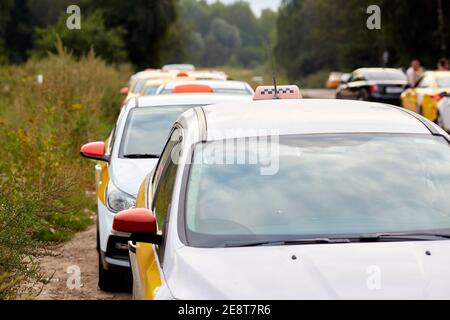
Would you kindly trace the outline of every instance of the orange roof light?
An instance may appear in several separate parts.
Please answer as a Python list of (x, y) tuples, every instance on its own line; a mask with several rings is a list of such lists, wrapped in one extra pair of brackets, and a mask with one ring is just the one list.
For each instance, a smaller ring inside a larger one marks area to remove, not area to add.
[(201, 84), (188, 84), (184, 85), (179, 85), (172, 89), (172, 93), (213, 93), (213, 89), (210, 86)]
[(177, 75), (177, 77), (189, 77), (189, 74), (188, 73), (184, 71), (180, 71)]
[(255, 91), (254, 100), (260, 100), (283, 99), (302, 99), (302, 95), (298, 86), (294, 85), (285, 85), (281, 86), (277, 86), (276, 94), (274, 86), (258, 86)]

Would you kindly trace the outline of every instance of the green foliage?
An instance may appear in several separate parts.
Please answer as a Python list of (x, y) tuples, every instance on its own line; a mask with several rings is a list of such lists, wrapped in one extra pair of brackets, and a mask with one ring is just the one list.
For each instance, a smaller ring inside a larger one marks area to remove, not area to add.
[[(276, 51), (277, 60), (282, 64), (291, 80), (302, 79), (321, 70), (331, 70), (335, 69), (347, 71), (363, 66), (378, 66), (383, 64), (382, 56), (385, 51), (389, 52), (389, 59), (387, 66), (397, 67), (400, 65), (407, 66), (413, 58), (420, 58), (425, 65), (434, 68), (436, 61), (442, 56), (446, 55), (450, 46), (449, 23), (439, 26), (437, 6), (440, 0), (417, 0), (413, 1), (393, 0), (380, 0), (376, 1), (364, 0), (284, 0), (278, 16), (278, 33)], [(378, 5), (381, 9), (381, 30), (369, 30), (366, 26), (366, 21), (369, 16), (366, 12), (369, 5)], [(445, 20), (450, 18), (450, 1), (441, 1)], [(447, 50), (442, 50), (442, 37), (447, 43)]]
[(180, 20), (184, 27), (180, 29), (185, 36), (184, 44), (187, 60), (192, 61), (197, 65), (210, 67), (221, 66), (225, 64), (244, 67), (252, 67), (263, 64), (266, 56), (268, 44), (275, 41), (276, 33), (276, 13), (268, 9), (263, 11), (261, 17), (256, 18), (247, 2), (240, 1), (227, 5), (220, 2), (209, 4), (204, 0), (181, 0), (181, 16)]
[(107, 27), (112, 28), (119, 26), (127, 30), (127, 35), (124, 40), (130, 61), (141, 68), (150, 67), (159, 67), (162, 63), (167, 62), (167, 57), (175, 56), (180, 47), (174, 43), (173, 32), (171, 28), (177, 21), (177, 10), (178, 0), (137, 0), (133, 1), (113, 0), (96, 0), (94, 1), (89, 1), (89, 8), (95, 9), (100, 8), (104, 10), (106, 23)]
[(122, 62), (126, 60), (127, 54), (123, 38), (127, 32), (122, 27), (110, 28), (106, 28), (102, 11), (97, 10), (89, 15), (83, 16), (82, 24), (80, 30), (75, 29), (71, 30), (67, 28), (66, 23), (67, 17), (64, 15), (59, 18), (56, 25), (45, 28), (37, 28), (35, 32), (35, 40), (32, 55), (40, 57), (46, 56), (49, 51), (54, 53), (57, 36), (59, 36), (66, 47), (70, 48), (71, 52), (78, 57), (85, 55), (92, 49), (100, 56), (109, 62)]
[[(128, 58), (132, 63), (141, 67), (158, 66), (170, 59), (180, 59), (183, 53), (180, 49), (181, 35), (173, 26), (177, 26), (178, 8), (178, 0), (139, 0), (133, 1), (111, 0), (79, 0), (74, 3), (70, 0), (0, 0), (0, 64), (6, 62), (21, 63), (27, 60), (30, 52), (37, 52), (41, 57), (47, 49), (53, 51), (56, 32), (60, 35), (67, 47), (73, 50), (75, 55), (88, 52), (91, 46), (95, 47), (96, 52), (108, 61), (123, 61)], [(65, 26), (65, 21), (69, 16), (65, 9), (71, 4), (78, 4), (81, 9), (81, 30), (68, 30)], [(97, 10), (102, 10), (104, 14), (104, 19), (98, 16)], [(35, 29), (38, 29), (38, 37), (33, 37)]]
[(227, 63), (230, 57), (239, 46), (241, 41), (239, 31), (236, 27), (229, 24), (224, 20), (220, 18), (216, 18), (211, 22), (210, 31), (205, 40), (205, 47), (208, 49), (204, 56), (206, 66), (223, 65)]
[(0, 3), (0, 63), (4, 62), (19, 63), (25, 61), (28, 57), (28, 51), (33, 48), (33, 31), (35, 27), (45, 27), (54, 23), (60, 15), (64, 14), (66, 8), (71, 2), (71, 0), (2, 0)]
[[(9, 298), (14, 296), (19, 280), (31, 278), (39, 279), (39, 271), (31, 258), (39, 254), (45, 245), (43, 241), (65, 241), (75, 232), (82, 229), (91, 222), (95, 206), (94, 196), (94, 183), (93, 163), (79, 157), (79, 146), (86, 142), (105, 138), (119, 110), (121, 98), (116, 89), (127, 79), (115, 69), (96, 57), (93, 52), (76, 60), (59, 42), (57, 53), (38, 61), (33, 59), (22, 66), (11, 66), (0, 68), (0, 151), (0, 244), (0, 298)], [(37, 74), (44, 74), (43, 84), (36, 83)]]

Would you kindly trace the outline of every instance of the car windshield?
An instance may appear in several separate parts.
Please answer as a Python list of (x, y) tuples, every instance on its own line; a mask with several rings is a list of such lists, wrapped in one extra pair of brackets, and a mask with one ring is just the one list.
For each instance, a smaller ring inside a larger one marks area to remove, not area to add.
[(366, 79), (370, 81), (385, 80), (405, 80), (406, 82), (406, 76), (403, 72), (399, 71), (386, 71), (372, 72), (373, 71), (365, 73), (365, 75)]
[(439, 88), (450, 88), (450, 77), (438, 77), (437, 79), (436, 77), (436, 82)]
[(142, 107), (132, 109), (129, 113), (122, 138), (119, 157), (126, 158), (142, 158), (159, 156), (164, 146), (173, 124), (178, 119), (179, 115), (189, 108), (194, 107), (189, 104), (184, 106), (174, 106)]
[(146, 89), (145, 87), (144, 96), (151, 95), (155, 95), (159, 87), (159, 85), (155, 85), (157, 86), (148, 86)]
[(139, 93), (141, 91), (147, 80), (148, 79), (139, 79), (141, 80), (137, 80), (132, 90), (132, 93)]
[[(387, 232), (429, 232), (439, 230), (445, 234), (450, 233), (450, 147), (445, 138), (425, 135), (378, 134), (374, 135), (354, 134), (326, 135), (292, 135), (266, 140), (267, 148), (261, 148), (261, 142), (247, 139), (228, 140), (197, 144), (194, 151), (194, 160), (190, 167), (184, 213), (184, 220), (188, 245), (202, 247), (221, 247), (232, 241), (304, 239), (320, 237), (337, 238)], [(263, 168), (273, 168), (264, 173)], [(235, 157), (246, 160), (240, 162)]]

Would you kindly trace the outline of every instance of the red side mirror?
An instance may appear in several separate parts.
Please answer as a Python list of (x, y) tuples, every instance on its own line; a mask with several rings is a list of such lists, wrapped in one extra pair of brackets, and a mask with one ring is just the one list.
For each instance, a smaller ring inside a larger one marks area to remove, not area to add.
[(101, 161), (109, 161), (109, 156), (105, 155), (106, 150), (105, 143), (103, 142), (92, 142), (82, 146), (80, 150), (80, 154), (84, 157)]
[(151, 211), (146, 209), (140, 208), (136, 208), (134, 209), (130, 209), (119, 212), (114, 217), (112, 229), (115, 231), (134, 234), (138, 233), (143, 234), (156, 235), (157, 231), (157, 225), (155, 217)]
[(127, 95), (129, 90), (129, 89), (128, 87), (124, 87), (120, 89), (120, 94), (125, 95)]

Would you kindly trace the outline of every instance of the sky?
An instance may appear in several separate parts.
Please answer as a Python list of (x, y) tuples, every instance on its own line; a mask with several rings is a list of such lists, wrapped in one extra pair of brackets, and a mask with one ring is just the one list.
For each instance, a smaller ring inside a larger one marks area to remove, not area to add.
[[(259, 16), (262, 10), (262, 9), (269, 8), (274, 9), (272, 10), (277, 10), (281, 2), (281, 0), (243, 0), (249, 3), (252, 9), (257, 16)], [(235, 2), (238, 0), (220, 0), (220, 2), (226, 3), (226, 4)], [(214, 3), (218, 0), (206, 0), (210, 3)]]

